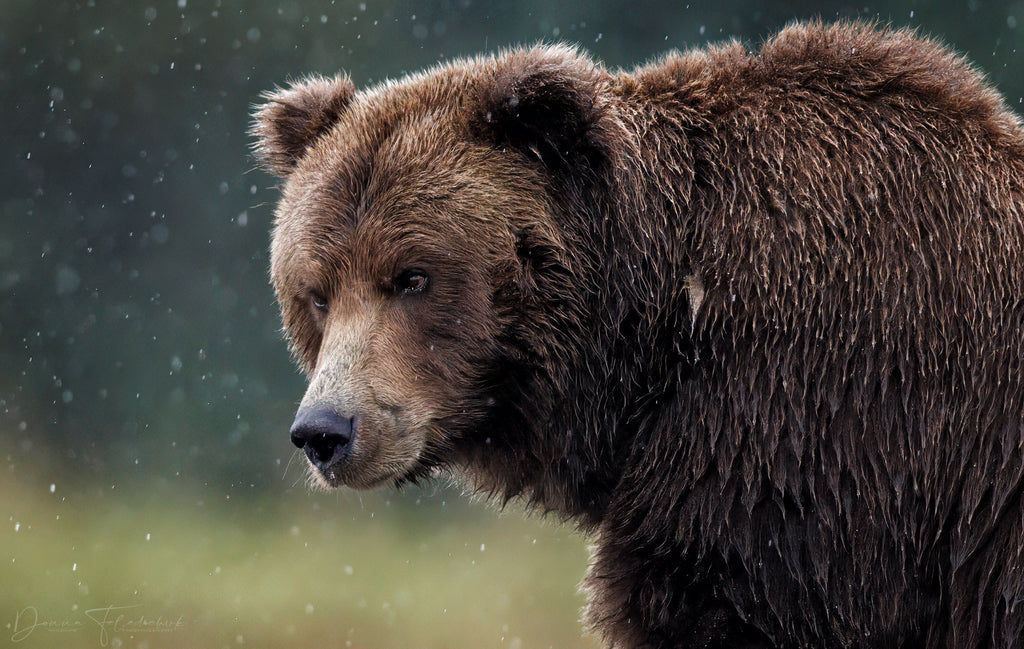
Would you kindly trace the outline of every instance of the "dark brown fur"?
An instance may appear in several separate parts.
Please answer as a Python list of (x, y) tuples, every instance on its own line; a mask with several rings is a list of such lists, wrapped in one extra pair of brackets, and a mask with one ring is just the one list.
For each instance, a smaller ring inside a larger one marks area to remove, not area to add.
[[(737, 43), (667, 57), (631, 72), (610, 72), (568, 47), (539, 47), (453, 63), (359, 93), (345, 80), (312, 79), (271, 95), (256, 117), (260, 154), (286, 182), (273, 242), (273, 275), (293, 349), (312, 379), (301, 410), (330, 408), (357, 423), (345, 459), (320, 470), (322, 482), (363, 487), (414, 480), (441, 469), (463, 472), (473, 486), (504, 500), (518, 498), (573, 519), (596, 538), (587, 619), (610, 647), (1020, 647), (1024, 642), (1024, 139), (1020, 122), (969, 64), (915, 34), (855, 24), (790, 26), (752, 55)], [(394, 279), (411, 266), (430, 274), (426, 292), (402, 291)]]

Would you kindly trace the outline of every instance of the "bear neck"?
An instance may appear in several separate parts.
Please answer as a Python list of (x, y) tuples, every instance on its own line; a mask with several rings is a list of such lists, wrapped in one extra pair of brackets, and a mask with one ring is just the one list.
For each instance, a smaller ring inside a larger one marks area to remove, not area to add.
[[(694, 165), (684, 140), (669, 142), (639, 139), (610, 153), (608, 163), (591, 174), (576, 174), (553, 183), (554, 205), (573, 206), (557, 215), (557, 226), (574, 245), (595, 254), (573, 254), (581, 259), (581, 275), (573, 280), (599, 290), (581, 290), (578, 284), (569, 288), (546, 310), (549, 354), (544, 373), (505, 371), (510, 391), (530, 384), (513, 406), (499, 413), (485, 428), (489, 433), (462, 461), (471, 485), (503, 502), (523, 500), (529, 508), (551, 512), (589, 532), (600, 525), (620, 481), (651, 441), (657, 412), (674, 399), (692, 372), (694, 351), (691, 339), (692, 269), (689, 262), (686, 210), (690, 201)], [(677, 180), (670, 186), (652, 180), (668, 176)], [(569, 290), (577, 302), (566, 306)], [(643, 116), (633, 115), (628, 118), (637, 123)]]

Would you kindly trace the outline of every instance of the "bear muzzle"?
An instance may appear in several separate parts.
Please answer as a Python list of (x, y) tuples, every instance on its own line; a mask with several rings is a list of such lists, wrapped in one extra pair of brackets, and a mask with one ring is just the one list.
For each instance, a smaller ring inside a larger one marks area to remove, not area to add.
[(300, 408), (290, 430), (291, 442), (304, 452), (314, 467), (327, 478), (333, 468), (347, 460), (350, 454), (356, 431), (355, 418), (345, 417), (330, 408), (316, 407), (312, 408)]

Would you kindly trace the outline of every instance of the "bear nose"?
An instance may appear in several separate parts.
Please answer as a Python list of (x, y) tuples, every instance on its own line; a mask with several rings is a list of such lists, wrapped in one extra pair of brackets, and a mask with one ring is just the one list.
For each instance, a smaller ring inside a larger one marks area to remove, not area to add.
[(304, 450), (308, 458), (318, 467), (325, 468), (344, 452), (353, 439), (355, 428), (353, 419), (345, 417), (330, 409), (324, 408), (300, 409), (290, 430), (291, 441), (297, 447)]

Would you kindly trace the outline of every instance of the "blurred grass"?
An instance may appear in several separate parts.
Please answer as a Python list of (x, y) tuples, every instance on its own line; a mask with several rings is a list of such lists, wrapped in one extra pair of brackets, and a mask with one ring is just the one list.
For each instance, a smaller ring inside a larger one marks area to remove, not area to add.
[[(24, 479), (31, 473), (8, 464), (0, 479), (4, 511), (0, 531), (0, 647), (181, 647), (204, 648), (238, 647), (473, 648), (597, 647), (596, 639), (583, 636), (578, 619), (583, 599), (576, 589), (587, 564), (584, 539), (555, 522), (525, 518), (516, 511), (497, 512), (483, 505), (467, 505), (459, 494), (439, 489), (436, 493), (311, 494), (299, 486), (271, 499), (208, 494), (182, 489), (124, 491), (115, 484), (100, 488)], [(169, 632), (141, 632), (108, 623), (105, 636), (91, 616), (101, 620), (105, 606), (132, 607), (109, 612), (108, 622), (120, 614), (133, 623), (181, 625)], [(42, 626), (30, 629), (34, 620), (72, 629), (59, 633)]]

